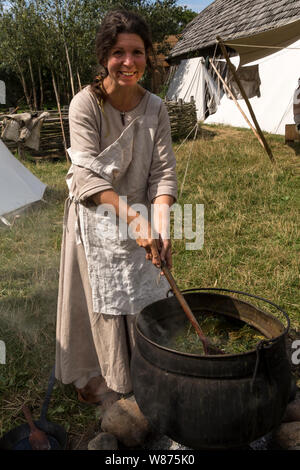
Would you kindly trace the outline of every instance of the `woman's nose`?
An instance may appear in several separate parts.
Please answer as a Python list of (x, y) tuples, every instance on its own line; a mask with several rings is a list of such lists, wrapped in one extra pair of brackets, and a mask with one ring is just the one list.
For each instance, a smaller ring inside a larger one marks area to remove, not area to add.
[(134, 63), (134, 59), (132, 54), (126, 54), (125, 58), (124, 56), (124, 62), (123, 60), (124, 65), (129, 66), (130, 66)]

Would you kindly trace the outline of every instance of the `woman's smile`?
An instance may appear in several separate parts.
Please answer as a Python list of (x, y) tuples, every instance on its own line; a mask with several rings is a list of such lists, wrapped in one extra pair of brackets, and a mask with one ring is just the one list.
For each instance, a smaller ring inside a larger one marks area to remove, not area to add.
[(120, 71), (119, 73), (124, 76), (127, 77), (134, 77), (137, 72), (130, 72)]

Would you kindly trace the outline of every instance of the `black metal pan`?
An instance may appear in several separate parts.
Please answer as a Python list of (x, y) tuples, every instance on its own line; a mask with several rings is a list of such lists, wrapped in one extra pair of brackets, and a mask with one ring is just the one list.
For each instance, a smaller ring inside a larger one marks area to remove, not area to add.
[[(46, 395), (42, 407), (40, 419), (34, 422), (37, 427), (46, 433), (52, 450), (63, 450), (66, 448), (67, 440), (67, 434), (64, 428), (60, 425), (47, 421), (46, 417), (51, 396), (52, 391), (55, 381), (55, 368), (53, 368), (49, 381)], [(11, 430), (0, 438), (0, 450), (32, 450), (29, 440), (30, 429), (28, 424), (26, 423)]]

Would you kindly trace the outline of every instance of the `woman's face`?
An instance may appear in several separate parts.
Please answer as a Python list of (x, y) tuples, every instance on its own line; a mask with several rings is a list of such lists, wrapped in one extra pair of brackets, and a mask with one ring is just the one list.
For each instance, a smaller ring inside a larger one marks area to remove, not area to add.
[(118, 34), (116, 43), (109, 52), (107, 62), (104, 64), (108, 70), (109, 77), (117, 87), (127, 87), (136, 85), (143, 75), (146, 65), (146, 53), (144, 43), (141, 37), (135, 34), (122, 33)]

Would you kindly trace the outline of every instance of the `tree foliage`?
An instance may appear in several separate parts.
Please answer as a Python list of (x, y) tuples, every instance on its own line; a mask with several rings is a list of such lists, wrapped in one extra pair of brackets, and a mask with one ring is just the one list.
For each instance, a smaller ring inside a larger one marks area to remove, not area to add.
[(73, 93), (71, 83), (74, 83), (75, 93), (82, 85), (90, 82), (96, 70), (96, 59), (94, 49), (94, 41), (97, 27), (108, 10), (119, 7), (137, 11), (145, 17), (152, 31), (153, 41), (163, 46), (165, 37), (169, 35), (178, 35), (189, 21), (197, 14), (184, 7), (178, 6), (176, 0), (137, 0), (131, 1), (123, 0), (0, 0), (0, 79), (4, 72), (16, 75), (21, 84), (28, 105), (35, 106), (35, 95), (39, 106), (43, 104), (44, 100), (48, 102), (54, 101), (51, 77), (55, 77), (60, 96), (63, 103), (69, 103)]

